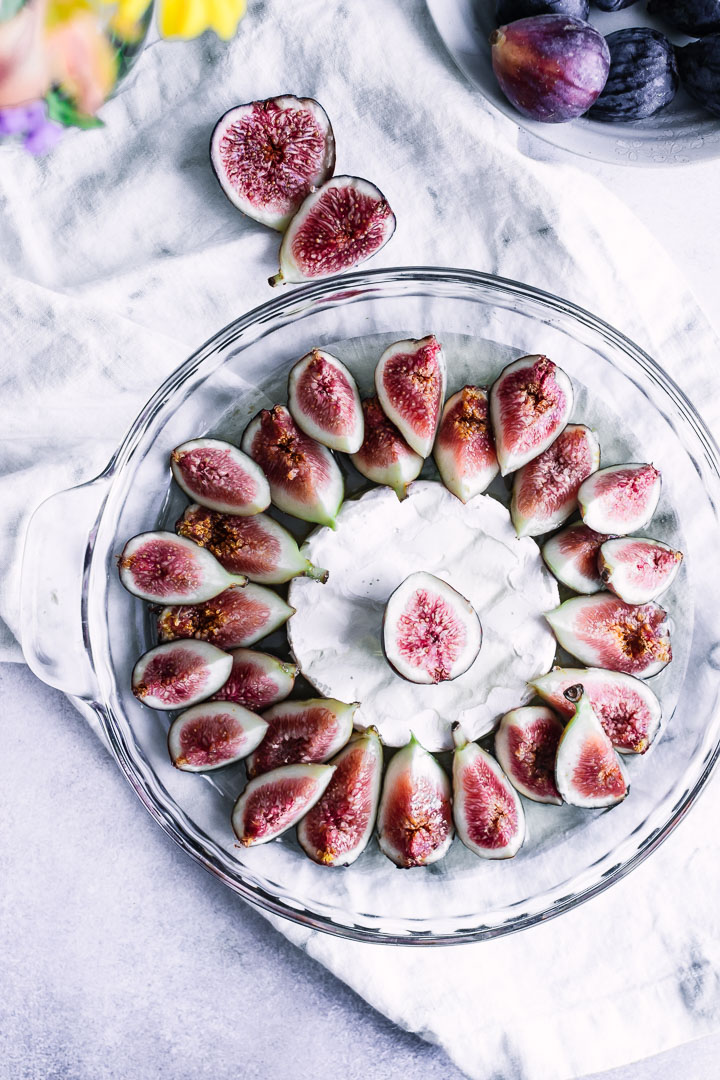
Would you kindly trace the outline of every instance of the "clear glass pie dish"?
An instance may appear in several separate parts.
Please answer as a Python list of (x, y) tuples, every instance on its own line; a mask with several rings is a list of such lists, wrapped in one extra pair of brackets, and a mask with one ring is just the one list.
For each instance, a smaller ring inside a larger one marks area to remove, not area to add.
[[(23, 570), (23, 648), (34, 673), (93, 709), (118, 763), (151, 815), (182, 848), (249, 902), (307, 926), (356, 940), (427, 945), (480, 940), (512, 932), (565, 912), (620, 880), (660, 844), (691, 806), (713, 771), (720, 749), (720, 624), (713, 581), (720, 538), (720, 455), (691, 403), (648, 355), (609, 325), (567, 302), (520, 284), (470, 271), (439, 268), (407, 268), (356, 273), (289, 291), (234, 321), (176, 370), (143, 409), (104, 472), (94, 481), (51, 497), (36, 511), (28, 531)], [(253, 850), (236, 847), (229, 821), (232, 803), (244, 784), (242, 765), (197, 777), (173, 769), (166, 748), (167, 719), (139, 704), (130, 691), (130, 671), (137, 657), (154, 643), (148, 612), (119, 583), (115, 561), (127, 537), (148, 529), (172, 525), (187, 501), (170, 485), (169, 451), (183, 440), (209, 433), (237, 440), (250, 417), (270, 402), (286, 400), (286, 375), (292, 362), (316, 345), (346, 360), (367, 393), (374, 364), (384, 343), (433, 331), (447, 347), (450, 394), (468, 379), (485, 383), (509, 360), (529, 352), (546, 352), (568, 372), (577, 387), (574, 418), (597, 428), (606, 462), (650, 460), (664, 473), (664, 491), (653, 533), (685, 551), (683, 569), (663, 601), (673, 622), (675, 660), (653, 683), (664, 705), (665, 729), (648, 753), (630, 764), (631, 793), (623, 803), (605, 812), (527, 803), (529, 836), (519, 855), (505, 863), (480, 860), (456, 840), (446, 858), (430, 867), (401, 872), (380, 853), (375, 842), (352, 867), (328, 870), (306, 860), (292, 835)]]

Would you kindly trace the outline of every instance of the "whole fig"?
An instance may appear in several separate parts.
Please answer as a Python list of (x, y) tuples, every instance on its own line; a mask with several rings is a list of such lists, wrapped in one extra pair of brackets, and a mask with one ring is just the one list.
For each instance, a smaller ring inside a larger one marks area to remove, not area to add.
[(677, 50), (677, 59), (680, 81), (685, 89), (691, 97), (715, 115), (720, 116), (720, 34), (716, 34), (689, 44)]
[(569, 16), (549, 14), (522, 19), (494, 31), (490, 36), (493, 69), (503, 92), (518, 110), (531, 119), (548, 123), (566, 122), (583, 114), (593, 105), (605, 86), (610, 66), (610, 54), (604, 37), (586, 22)]
[(498, 27), (521, 18), (544, 14), (554, 14), (569, 15), (586, 21), (589, 13), (589, 0), (497, 0), (496, 7), (496, 20)]
[(648, 4), (648, 12), (667, 22), (674, 28), (692, 37), (701, 37), (720, 31), (720, 0), (651, 0)]
[(610, 70), (605, 88), (589, 112), (591, 118), (602, 121), (628, 121), (649, 117), (668, 104), (675, 96), (679, 82), (677, 65), (673, 46), (665, 36), (653, 29), (637, 27), (618, 30), (606, 38), (610, 53)]

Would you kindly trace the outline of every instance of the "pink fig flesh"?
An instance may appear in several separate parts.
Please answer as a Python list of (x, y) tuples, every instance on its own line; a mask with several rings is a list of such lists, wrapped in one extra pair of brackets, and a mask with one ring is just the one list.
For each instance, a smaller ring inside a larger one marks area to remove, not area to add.
[(243, 585), (246, 580), (245, 576), (229, 574), (209, 551), (204, 550), (188, 540), (168, 532), (147, 532), (132, 538), (125, 546), (118, 562), (121, 584), (134, 595), (146, 600), (168, 603), (192, 603), (206, 601), (216, 596), (231, 585)]
[(226, 680), (231, 670), (232, 660), (230, 656), (211, 644), (199, 641), (183, 641), (158, 646), (144, 654), (135, 664), (132, 674), (132, 692), (139, 700), (150, 707), (160, 710), (170, 710), (186, 708), (212, 696)]
[(413, 450), (424, 458), (428, 457), (432, 449), (442, 410), (446, 384), (446, 364), (441, 345), (433, 334), (422, 339), (400, 341), (388, 347), (382, 355), (375, 371), (375, 382), (378, 399), (383, 410)]
[(450, 784), (445, 773), (434, 757), (413, 738), (409, 743), (394, 755), (389, 764), (384, 781), (378, 814), (378, 842), (383, 853), (402, 869), (431, 864), (443, 857), (449, 848), (454, 834), (452, 817)]
[(499, 763), (513, 786), (523, 795), (537, 802), (560, 804), (562, 800), (555, 782), (555, 760), (557, 748), (564, 726), (550, 708), (531, 706), (516, 709), (504, 715), (495, 734), (495, 753)]
[(547, 540), (542, 549), (543, 558), (550, 570), (559, 581), (578, 593), (591, 594), (601, 590), (603, 585), (598, 569), (598, 556), (601, 546), (612, 537), (607, 534), (598, 533), (581, 522), (569, 526)]
[(178, 446), (171, 454), (171, 471), (176, 481), (185, 492), (198, 503), (218, 512), (245, 516), (254, 515), (270, 506), (270, 492), (268, 483), (261, 469), (244, 453), (230, 444), (217, 439), (196, 439)]
[(606, 587), (628, 603), (639, 604), (650, 602), (670, 587), (677, 573), (683, 558), (683, 554), (658, 541), (644, 538), (627, 537), (607, 541), (600, 549), (598, 567), (602, 580)]
[(183, 711), (173, 722), (168, 733), (168, 747), (172, 763), (180, 770), (194, 772), (206, 772), (240, 760), (256, 748), (268, 727), (260, 717), (235, 703), (207, 702)]
[(518, 469), (547, 449), (567, 423), (573, 402), (572, 383), (564, 372), (544, 355), (530, 355), (516, 360), (504, 369), (490, 390), (490, 410), (497, 455), (502, 475)]
[(184, 638), (201, 639), (226, 650), (252, 645), (285, 623), (294, 610), (277, 594), (271, 590), (257, 585), (248, 585), (242, 589), (234, 588), (228, 589), (212, 600), (200, 604), (165, 607), (158, 616), (158, 631), (161, 641), (172, 641)]
[(629, 787), (618, 757), (583, 691), (583, 687), (579, 685), (568, 689), (567, 694), (572, 695), (580, 694), (574, 714), (564, 730), (558, 746), (556, 761), (556, 782), (563, 799), (571, 805), (589, 808), (597, 808), (615, 805), (626, 797)]
[(323, 794), (334, 772), (334, 766), (313, 764), (298, 764), (281, 767), (250, 781), (236, 802), (232, 814), (232, 827), (239, 842), (244, 846), (253, 846), (271, 841), (294, 826), (315, 804)]
[(358, 703), (347, 704), (333, 699), (318, 699), (299, 701), (286, 701), (264, 712), (263, 719), (268, 723), (268, 732), (259, 747), (246, 763), (248, 776), (254, 777), (282, 765), (294, 764), (300, 762), (324, 762), (338, 752), (348, 741), (352, 733), (353, 717), (358, 707)]
[(297, 672), (297, 665), (284, 662), (269, 654), (244, 648), (231, 650), (232, 664), (230, 675), (225, 683), (214, 695), (215, 700), (234, 702), (256, 712), (285, 699), (292, 692)]
[(476, 744), (460, 740), (453, 757), (453, 814), (458, 837), (472, 851), (483, 858), (500, 859), (514, 857), (525, 839), (525, 817), (520, 799), (496, 760)]
[(511, 507), (511, 514), (518, 536), (535, 536), (548, 532), (562, 524), (577, 508), (577, 496), (581, 483), (598, 468), (600, 459), (599, 443), (594, 432), (582, 425), (568, 425), (547, 449), (523, 467), (515, 474)]
[(333, 450), (354, 453), (360, 449), (364, 435), (364, 420), (358, 389), (352, 375), (342, 362), (330, 354), (314, 348), (292, 368), (289, 377), (289, 409), (299, 428), (306, 434)]
[(362, 475), (373, 482), (392, 487), (400, 499), (404, 498), (408, 484), (418, 477), (423, 467), (423, 458), (410, 447), (400, 433), (387, 418), (381, 408), (377, 396), (362, 401), (364, 420), (364, 441), (359, 451), (351, 456), (352, 463)]
[(433, 455), (444, 485), (464, 503), (485, 491), (498, 472), (499, 468), (488, 413), (488, 396), (485, 390), (476, 386), (466, 386), (445, 403), (433, 450)]
[(598, 532), (620, 536), (633, 532), (643, 527), (649, 522), (657, 507), (661, 488), (661, 473), (649, 463), (610, 466), (595, 473), (582, 484), (578, 493), (578, 501), (584, 523)]

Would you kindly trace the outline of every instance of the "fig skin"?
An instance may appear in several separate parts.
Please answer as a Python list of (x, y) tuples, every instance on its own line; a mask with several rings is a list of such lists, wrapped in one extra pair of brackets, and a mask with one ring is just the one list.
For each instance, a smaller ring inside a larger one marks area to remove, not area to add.
[(600, 548), (604, 542), (615, 537), (610, 534), (597, 533), (582, 522), (578, 522), (567, 527), (547, 540), (542, 549), (542, 555), (546, 564), (558, 581), (574, 591), (583, 594), (591, 594), (601, 590), (603, 583), (599, 573), (597, 560)]
[(484, 492), (498, 473), (499, 467), (489, 417), (488, 394), (483, 388), (468, 385), (448, 399), (443, 410), (433, 450), (434, 459), (444, 485), (465, 504), (470, 499)]
[(267, 843), (293, 827), (319, 800), (327, 787), (335, 770), (334, 766), (321, 764), (297, 764), (283, 766), (250, 780), (234, 805), (231, 820), (232, 827), (240, 844), (246, 847)]
[(633, 5), (639, 1), (637, 0), (593, 0), (595, 6), (604, 11), (617, 11)]
[(121, 583), (130, 592), (141, 599), (169, 604), (195, 603), (209, 601), (231, 586), (243, 587), (247, 580), (243, 575), (229, 574), (212, 554), (186, 539), (169, 532), (158, 531), (139, 534), (127, 542), (117, 561)]
[(339, 359), (318, 349), (314, 349), (292, 367), (288, 383), (288, 408), (298, 426), (304, 433), (332, 450), (354, 454), (360, 449), (364, 436), (364, 419), (357, 385), (349, 370)]
[(377, 828), (380, 850), (401, 869), (430, 865), (443, 857), (451, 845), (454, 834), (451, 806), (451, 788), (447, 775), (432, 755), (412, 735), (409, 743), (395, 754), (388, 765), (383, 785), (378, 814)]
[(425, 459), (430, 455), (440, 420), (447, 380), (446, 363), (442, 347), (433, 334), (420, 339), (399, 341), (389, 346), (382, 354), (375, 370), (375, 383), (377, 396), (384, 413), (414, 451)]
[(577, 509), (577, 496), (581, 483), (600, 466), (600, 449), (596, 434), (583, 425), (567, 425), (548, 448), (518, 471), (514, 478), (511, 506), (511, 516), (518, 536), (535, 536), (548, 532), (562, 524)]
[(522, 467), (549, 447), (567, 423), (573, 402), (572, 384), (565, 372), (544, 355), (529, 355), (518, 359), (505, 367), (490, 389), (490, 413), (500, 471), (503, 476)]
[(720, 116), (720, 32), (690, 43), (683, 47), (676, 49), (676, 55), (681, 83), (689, 95), (698, 103), (716, 116)]
[(556, 784), (564, 800), (571, 805), (586, 808), (597, 808), (613, 806), (625, 799), (630, 789), (622, 765), (580, 684), (568, 689), (566, 693), (570, 700), (576, 699), (575, 712), (562, 734), (558, 747), (556, 761)]
[(670, 24), (673, 28), (694, 38), (702, 38), (708, 35), (720, 32), (720, 0), (649, 0), (647, 12)]
[(158, 631), (161, 641), (173, 641), (183, 638), (193, 638), (209, 642), (225, 650), (253, 645), (283, 625), (295, 611), (279, 595), (270, 589), (257, 585), (248, 585), (242, 590), (231, 588), (209, 601), (200, 604), (167, 606), (158, 614)]
[(550, 708), (535, 706), (524, 706), (506, 713), (502, 718), (495, 734), (495, 755), (508, 780), (521, 794), (534, 801), (552, 804), (562, 804), (562, 799), (555, 784), (554, 767), (557, 746), (564, 726)]
[(179, 714), (171, 724), (168, 734), (168, 749), (173, 765), (182, 771), (195, 772), (207, 772), (237, 762), (253, 751), (262, 739), (267, 729), (267, 724), (252, 712), (237, 704), (230, 702), (207, 702), (192, 707)]
[(653, 601), (670, 587), (676, 576), (683, 558), (683, 554), (658, 541), (644, 538), (628, 537), (608, 541), (601, 546), (598, 558), (598, 566), (601, 578), (606, 587), (627, 603), (642, 604)]
[(656, 30), (639, 27), (620, 30), (608, 35), (607, 42), (611, 57), (609, 73), (605, 88), (588, 114), (592, 120), (616, 122), (642, 119), (653, 115), (672, 101), (677, 91), (679, 83), (677, 64), (673, 46), (667, 38)]
[(583, 522), (597, 532), (622, 536), (642, 528), (650, 521), (658, 504), (661, 488), (661, 473), (649, 463), (628, 463), (606, 467), (592, 474), (581, 486), (578, 492), (578, 502)]
[(522, 19), (494, 31), (490, 37), (493, 70), (504, 94), (519, 112), (533, 120), (546, 123), (562, 123), (579, 117), (593, 105), (605, 86), (610, 66), (610, 53), (604, 37), (588, 23), (570, 16), (558, 14), (545, 14)]
[(205, 642), (191, 640), (159, 645), (142, 655), (134, 666), (131, 678), (132, 692), (138, 700), (149, 707), (163, 711), (187, 708), (211, 697), (227, 680), (232, 666), (232, 658), (226, 653), (212, 645)]
[(171, 454), (170, 465), (173, 477), (184, 492), (197, 503), (221, 513), (250, 516), (268, 508), (271, 500), (268, 482), (259, 466), (240, 450), (231, 444), (220, 440), (203, 438), (186, 442), (174, 449)]
[(238, 648), (230, 651), (232, 666), (228, 679), (214, 695), (214, 700), (232, 702), (255, 711), (269, 707), (285, 699), (293, 689), (298, 669), (295, 664), (282, 661), (269, 654), (245, 648)]
[(497, 0), (496, 7), (496, 25), (501, 26), (531, 16), (546, 14), (558, 14), (572, 16), (583, 21), (587, 21), (589, 13), (589, 0)]
[(354, 467), (367, 479), (381, 485), (392, 487), (401, 501), (406, 496), (408, 485), (419, 476), (424, 464), (424, 459), (410, 447), (400, 433), (385, 415), (376, 396), (362, 401), (364, 420), (364, 439), (360, 450), (350, 456)]
[(480, 857), (494, 860), (514, 857), (524, 842), (526, 830), (525, 816), (520, 798), (498, 762), (477, 744), (466, 739), (458, 723), (452, 725), (456, 746), (453, 756), (453, 816), (457, 833), (463, 844)]
[(353, 718), (359, 706), (359, 702), (347, 703), (328, 698), (317, 698), (298, 701), (286, 701), (263, 712), (262, 717), (269, 727), (262, 742), (254, 753), (248, 757), (246, 764), (248, 776), (252, 778), (280, 766), (306, 762), (320, 763), (332, 758), (350, 739), (353, 728)]

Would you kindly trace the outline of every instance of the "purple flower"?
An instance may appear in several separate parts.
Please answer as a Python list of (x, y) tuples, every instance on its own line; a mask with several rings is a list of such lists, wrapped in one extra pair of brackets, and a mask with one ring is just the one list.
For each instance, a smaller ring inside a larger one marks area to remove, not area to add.
[(63, 126), (44, 118), (41, 123), (32, 130), (26, 133), (23, 143), (25, 150), (36, 156), (47, 153), (58, 143), (64, 132)]
[(40, 155), (46, 153), (56, 145), (64, 130), (62, 126), (48, 118), (47, 103), (43, 100), (38, 100), (27, 105), (8, 107), (0, 109), (0, 136), (22, 135), (24, 148), (34, 155)]

